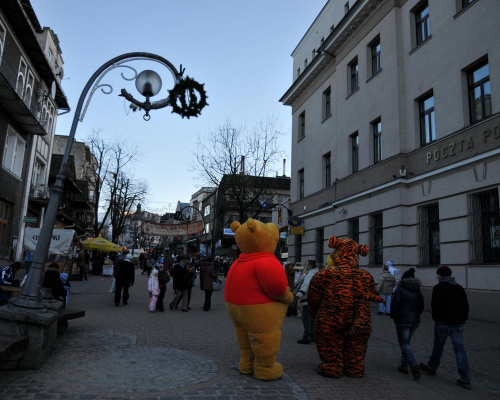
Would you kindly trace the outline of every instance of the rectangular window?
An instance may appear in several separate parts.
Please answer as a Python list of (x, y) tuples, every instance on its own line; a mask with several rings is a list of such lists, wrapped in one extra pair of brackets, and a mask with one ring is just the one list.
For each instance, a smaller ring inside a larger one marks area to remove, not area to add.
[(382, 131), (381, 124), (381, 120), (378, 120), (373, 123), (372, 124), (373, 136), (374, 162), (375, 164), (381, 161), (382, 159), (382, 148), (381, 137)]
[(301, 69), (299, 67), (297, 70), (297, 79), (299, 77), (301, 73)]
[(430, 30), (429, 9), (428, 4), (426, 1), (422, 6), (415, 10), (415, 14), (417, 41), (417, 46), (422, 43), (430, 37)]
[(305, 111), (303, 111), (299, 116), (299, 124), (298, 128), (299, 130), (299, 134), (298, 136), (299, 140), (304, 138), (305, 136)]
[(323, 176), (324, 180), (324, 186), (322, 187), (326, 188), (330, 186), (331, 184), (331, 153), (329, 153), (323, 156), (323, 168), (324, 172)]
[(209, 215), (210, 215), (210, 205), (209, 203), (206, 207), (205, 205), (203, 216), (205, 217)]
[(308, 61), (306, 58), (304, 61), (304, 71), (307, 67), (308, 65)]
[(476, 0), (461, 0), (462, 8), (462, 9), (467, 7), (469, 5), (475, 1)]
[(383, 226), (382, 213), (370, 215), (370, 225), (369, 229), (370, 235), (370, 245), (371, 251), (369, 252), (370, 256), (370, 263), (374, 265), (383, 265)]
[(440, 237), (439, 214), (439, 206), (437, 202), (426, 206), (419, 207), (419, 240), (420, 262), (423, 265), (439, 265), (441, 261), (440, 258)]
[(349, 64), (350, 78), (350, 91), (351, 93), (357, 90), (359, 86), (358, 81), (358, 71), (359, 69), (358, 62), (357, 58)]
[(496, 263), (500, 262), (500, 211), (498, 189), (493, 189), (470, 195), (469, 200), (469, 223), (470, 231), (469, 235), (470, 241), (470, 249), (471, 263)]
[(359, 137), (358, 132), (357, 132), (352, 135), (351, 136), (351, 147), (352, 169), (352, 173), (355, 173), (359, 171)]
[(45, 176), (46, 166), (44, 163), (37, 159), (34, 164), (32, 180), (32, 185), (37, 186), (44, 185), (45, 183)]
[(432, 93), (431, 95), (419, 101), (420, 128), (421, 146), (424, 146), (436, 140), (435, 124), (434, 103), (434, 99)]
[(0, 257), (4, 259), (9, 258), (10, 244), (8, 240), (8, 234), (10, 229), (9, 225), (11, 209), (11, 204), (5, 202), (0, 199)]
[(319, 228), (321, 229), (316, 229), (316, 262), (320, 264), (323, 264), (324, 243), (324, 228)]
[(27, 63), (21, 58), (17, 77), (16, 90), (17, 93), (21, 99), (24, 97), (25, 85), (25, 83), (27, 75)]
[(371, 46), (371, 61), (372, 59), (371, 67), (372, 75), (376, 74), (381, 68), (381, 48), (380, 39), (377, 39)]
[(207, 234), (210, 233), (210, 223), (206, 223), (204, 229), (205, 227), (205, 232), (203, 233)]
[(295, 247), (295, 262), (301, 262), (302, 256), (302, 235), (294, 235), (295, 237)]
[(6, 29), (2, 22), (0, 20), (0, 61), (2, 58), (3, 52), (4, 50), (6, 33)]
[(331, 115), (331, 87), (330, 87), (323, 92), (323, 119), (329, 118)]
[(299, 199), (305, 198), (304, 197), (304, 169), (298, 171), (298, 177), (299, 195)]
[(492, 115), (490, 82), (488, 61), (486, 61), (468, 72), (468, 84), (469, 98), (470, 118), (472, 123), (482, 120)]
[(13, 128), (9, 126), (5, 141), (2, 164), (3, 167), (15, 175), (20, 178), (22, 173), (22, 168), (24, 159), (25, 147), (26, 142), (21, 138)]
[(348, 13), (350, 9), (349, 5), (349, 1), (347, 1), (344, 6), (344, 11), (346, 15)]
[(353, 240), (359, 243), (359, 219), (357, 218), (348, 221), (348, 236)]

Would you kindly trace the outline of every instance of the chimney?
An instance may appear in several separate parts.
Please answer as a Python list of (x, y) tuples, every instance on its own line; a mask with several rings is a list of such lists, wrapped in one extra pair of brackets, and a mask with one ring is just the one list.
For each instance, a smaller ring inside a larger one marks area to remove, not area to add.
[(286, 175), (286, 171), (285, 173), (286, 167), (286, 159), (283, 159), (283, 177), (287, 176)]
[(243, 175), (245, 174), (245, 156), (241, 156), (241, 167), (240, 174)]

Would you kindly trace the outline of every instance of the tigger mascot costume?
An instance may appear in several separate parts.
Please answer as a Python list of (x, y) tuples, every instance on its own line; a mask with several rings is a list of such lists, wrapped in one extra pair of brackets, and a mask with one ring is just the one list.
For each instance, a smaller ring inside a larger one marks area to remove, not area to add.
[(368, 255), (369, 247), (365, 245), (360, 245), (351, 239), (340, 239), (331, 235), (328, 243), (329, 247), (335, 249), (334, 253), (329, 256), (328, 267), (315, 274), (311, 280), (308, 290), (308, 304), (310, 313), (315, 319), (314, 336), (321, 362), (317, 369), (318, 374), (328, 377), (339, 378), (343, 375), (354, 377), (364, 377), (364, 359), (368, 343), (372, 330), (371, 317), (369, 305), (369, 301), (384, 302), (382, 298), (375, 294), (375, 286), (373, 278), (369, 272), (359, 268), (358, 254), (364, 256)]

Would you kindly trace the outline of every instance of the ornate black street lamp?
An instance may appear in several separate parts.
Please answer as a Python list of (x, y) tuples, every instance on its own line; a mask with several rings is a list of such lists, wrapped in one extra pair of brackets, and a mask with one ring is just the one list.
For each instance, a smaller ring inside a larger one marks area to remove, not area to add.
[[(44, 270), (57, 213), (64, 191), (65, 174), (78, 123), (83, 120), (84, 114), (95, 91), (100, 88), (103, 93), (110, 94), (114, 89), (108, 84), (100, 84), (101, 79), (111, 70), (119, 67), (128, 68), (134, 72), (133, 78), (127, 78), (121, 73), (122, 78), (129, 81), (135, 80), (136, 88), (147, 99), (143, 102), (137, 100), (123, 88), (120, 95), (145, 112), (144, 118), (147, 122), (150, 118), (149, 111), (172, 106), (172, 112), (188, 118), (200, 115), (201, 111), (207, 104), (207, 97), (203, 85), (188, 77), (183, 78), (184, 70), (181, 65), (179, 72), (167, 59), (154, 54), (139, 52), (120, 55), (103, 64), (91, 77), (82, 91), (75, 113), (59, 173), (53, 187), (28, 277), (21, 294), (12, 305), (29, 310), (40, 311), (44, 310), (41, 300), (40, 289), (43, 279)], [(150, 99), (160, 92), (162, 83), (160, 77), (156, 72), (148, 70), (137, 74), (137, 70), (123, 63), (140, 60), (159, 62), (173, 74), (175, 84), (168, 97), (152, 103)], [(83, 104), (90, 90), (91, 91), (84, 108), (82, 113)]]

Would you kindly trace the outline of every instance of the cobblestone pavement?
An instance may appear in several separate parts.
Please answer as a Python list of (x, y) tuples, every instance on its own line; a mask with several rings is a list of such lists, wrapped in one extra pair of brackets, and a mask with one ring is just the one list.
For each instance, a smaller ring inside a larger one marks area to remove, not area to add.
[[(423, 376), (419, 381), (414, 381), (410, 375), (403, 375), (396, 370), (400, 357), (394, 325), (388, 316), (377, 316), (375, 305), (372, 310), (373, 330), (365, 362), (365, 377), (360, 379), (349, 378), (333, 379), (324, 378), (315, 372), (319, 359), (314, 345), (300, 345), (295, 342), (302, 336), (302, 324), (299, 317), (287, 317), (283, 325), (281, 349), (278, 358), (286, 370), (283, 379), (271, 382), (264, 382), (238, 373), (239, 349), (223, 302), (223, 292), (214, 292), (211, 312), (202, 311), (204, 294), (197, 286), (193, 290), (190, 312), (170, 311), (167, 304), (173, 299), (173, 289), (169, 287), (165, 300), (166, 312), (148, 313), (147, 278), (137, 272), (135, 285), (131, 289), (130, 305), (114, 307), (113, 294), (108, 293), (112, 278), (93, 276), (87, 281), (73, 283), (69, 307), (86, 310), (86, 317), (70, 322), (64, 333), (58, 336), (59, 342), (49, 360), (42, 369), (35, 371), (0, 371), (0, 399), (52, 399), (56, 400), (131, 399), (157, 400), (176, 399), (301, 399), (470, 399), (500, 399), (500, 325), (472, 320), (466, 324), (464, 342), (468, 354), (472, 378), (472, 390), (463, 389), (455, 384), (458, 375), (451, 343), (447, 343), (440, 368), (436, 377)], [(433, 324), (429, 313), (424, 313), (423, 320), (411, 343), (418, 361), (426, 362), (432, 348)]]

